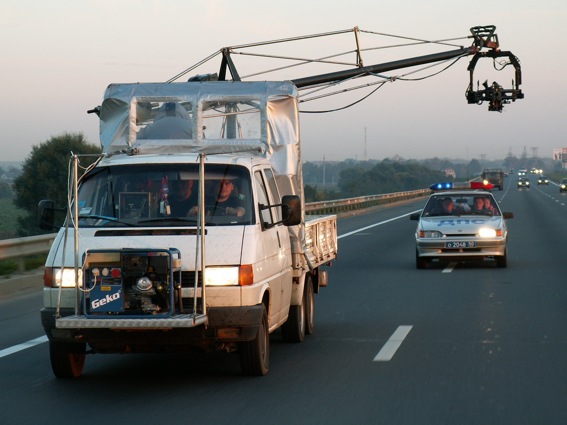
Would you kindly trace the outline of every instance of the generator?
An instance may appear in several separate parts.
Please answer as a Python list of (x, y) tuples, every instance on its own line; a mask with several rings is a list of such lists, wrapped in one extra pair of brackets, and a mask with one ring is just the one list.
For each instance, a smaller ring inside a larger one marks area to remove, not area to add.
[(168, 317), (176, 313), (176, 306), (181, 307), (181, 261), (179, 249), (162, 249), (134, 250), (130, 249), (114, 250), (95, 250), (86, 252), (83, 259), (83, 291), (82, 303), (85, 316), (96, 318), (117, 318), (121, 316), (136, 318)]

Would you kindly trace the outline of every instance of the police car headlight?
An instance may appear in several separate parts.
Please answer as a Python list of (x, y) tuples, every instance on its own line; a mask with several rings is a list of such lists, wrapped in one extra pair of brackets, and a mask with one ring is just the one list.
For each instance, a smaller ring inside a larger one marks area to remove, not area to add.
[[(59, 286), (67, 288), (75, 288), (75, 268), (66, 268), (64, 269), (55, 269), (55, 286)], [(82, 269), (77, 269), (79, 286), (82, 286)]]
[(205, 284), (208, 286), (237, 286), (239, 283), (239, 267), (211, 267), (206, 269), (206, 277)]
[(502, 231), (499, 229), (486, 228), (483, 228), (479, 229), (479, 237), (484, 238), (492, 238), (498, 236), (502, 236)]
[(419, 233), (419, 237), (422, 238), (439, 238), (443, 237), (443, 234), (441, 232), (437, 231), (420, 231)]

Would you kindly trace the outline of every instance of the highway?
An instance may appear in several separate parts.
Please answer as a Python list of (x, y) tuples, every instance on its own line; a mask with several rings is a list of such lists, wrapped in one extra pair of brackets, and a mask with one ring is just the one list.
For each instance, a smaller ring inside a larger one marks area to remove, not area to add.
[(508, 268), (499, 269), (493, 262), (437, 264), (423, 270), (416, 270), (414, 232), (416, 223), (407, 216), (424, 205), (425, 198), (339, 219), (339, 258), (329, 270), (329, 286), (316, 296), (316, 332), (300, 344), (285, 344), (277, 331), (271, 338), (271, 372), (264, 378), (241, 377), (236, 353), (149, 355), (88, 355), (83, 376), (76, 380), (57, 380), (52, 373), (40, 323), (41, 293), (35, 291), (0, 301), (0, 423), (29, 424), (47, 423), (68, 424), (126, 423), (131, 424), (177, 423), (190, 424), (447, 424), (567, 424), (567, 193), (560, 194), (557, 185), (539, 186), (532, 175), (532, 189), (517, 190), (515, 175), (506, 178), (504, 190), (493, 192), (502, 209), (515, 213), (509, 223)]

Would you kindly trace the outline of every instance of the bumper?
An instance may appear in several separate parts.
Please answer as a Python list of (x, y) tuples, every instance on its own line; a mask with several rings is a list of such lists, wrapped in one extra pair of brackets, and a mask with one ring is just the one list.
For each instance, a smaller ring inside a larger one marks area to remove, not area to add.
[[(209, 308), (207, 312), (208, 325), (192, 327), (137, 328), (133, 329), (101, 327), (56, 328), (55, 308), (43, 308), (40, 313), (42, 325), (49, 340), (82, 343), (86, 342), (97, 352), (148, 352), (171, 351), (184, 351), (192, 347), (210, 348), (220, 344), (230, 342), (249, 341), (256, 337), (262, 318), (262, 304), (253, 306)], [(74, 315), (74, 309), (60, 309), (61, 318)], [(161, 319), (146, 319), (154, 324)]]
[(475, 258), (499, 256), (504, 256), (506, 253), (506, 245), (507, 241), (503, 238), (493, 239), (474, 240), (475, 244), (475, 248), (445, 248), (445, 241), (430, 241), (422, 239), (417, 240), (416, 244), (417, 252), (417, 256), (425, 258), (459, 258), (468, 257)]

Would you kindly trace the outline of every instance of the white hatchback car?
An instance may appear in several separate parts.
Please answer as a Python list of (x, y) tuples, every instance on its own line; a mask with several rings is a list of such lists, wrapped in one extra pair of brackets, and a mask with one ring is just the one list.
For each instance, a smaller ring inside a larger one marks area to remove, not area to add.
[(447, 261), (480, 260), (487, 258), (494, 259), (498, 267), (507, 267), (507, 242), (508, 234), (506, 219), (513, 218), (513, 214), (501, 211), (493, 196), (489, 191), (481, 190), (463, 190), (461, 191), (449, 191), (433, 193), (422, 211), (410, 215), (410, 219), (418, 221), (416, 232), (416, 267), (423, 270), (432, 260)]

